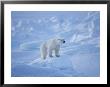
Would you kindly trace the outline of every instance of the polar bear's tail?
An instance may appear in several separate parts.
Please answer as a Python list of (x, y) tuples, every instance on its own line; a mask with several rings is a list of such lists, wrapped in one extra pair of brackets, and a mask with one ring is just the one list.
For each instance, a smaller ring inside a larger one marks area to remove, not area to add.
[(42, 59), (46, 59), (47, 55), (47, 48), (45, 43), (41, 45), (40, 50), (40, 55)]

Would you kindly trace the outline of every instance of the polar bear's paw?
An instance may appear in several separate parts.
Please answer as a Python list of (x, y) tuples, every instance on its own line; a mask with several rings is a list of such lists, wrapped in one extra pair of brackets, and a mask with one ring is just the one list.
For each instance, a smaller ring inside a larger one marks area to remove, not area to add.
[(48, 56), (52, 58), (54, 56), (50, 55)]
[(60, 55), (56, 55), (56, 57), (60, 57)]

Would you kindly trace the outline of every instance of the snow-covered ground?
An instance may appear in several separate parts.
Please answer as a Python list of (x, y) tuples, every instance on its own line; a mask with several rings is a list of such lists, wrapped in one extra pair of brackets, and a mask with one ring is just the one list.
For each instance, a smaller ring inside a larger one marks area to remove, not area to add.
[[(11, 72), (12, 76), (17, 77), (68, 77), (85, 77), (83, 76), (89, 77), (93, 77), (100, 76), (100, 25), (100, 13), (98, 12), (14, 12), (13, 10), (12, 15), (12, 65)], [(55, 57), (51, 58), (49, 57), (48, 56), (46, 60), (41, 59), (39, 50), (40, 44), (44, 41), (54, 37), (61, 37), (65, 39), (66, 43), (61, 46), (60, 57)]]

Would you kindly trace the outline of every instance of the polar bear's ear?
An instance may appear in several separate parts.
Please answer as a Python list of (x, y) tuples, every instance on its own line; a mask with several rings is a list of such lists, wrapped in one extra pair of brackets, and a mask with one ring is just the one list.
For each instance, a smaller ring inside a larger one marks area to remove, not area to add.
[(60, 40), (62, 39), (58, 39), (56, 40)]
[(62, 41), (62, 39), (58, 39), (56, 40)]

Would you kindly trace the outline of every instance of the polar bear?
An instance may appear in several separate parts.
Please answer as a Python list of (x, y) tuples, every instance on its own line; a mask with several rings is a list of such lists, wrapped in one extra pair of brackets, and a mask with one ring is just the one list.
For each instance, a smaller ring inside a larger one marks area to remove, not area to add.
[(46, 41), (41, 44), (40, 49), (41, 58), (46, 59), (47, 55), (49, 55), (49, 57), (54, 57), (52, 55), (54, 50), (55, 53), (56, 58), (57, 57), (61, 56), (59, 55), (60, 47), (64, 42), (65, 44), (65, 40), (64, 39), (54, 38), (55, 39), (50, 39)]

